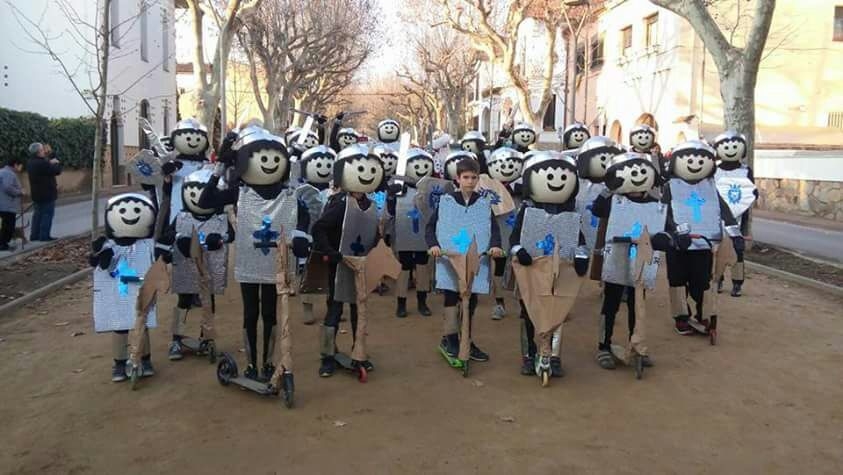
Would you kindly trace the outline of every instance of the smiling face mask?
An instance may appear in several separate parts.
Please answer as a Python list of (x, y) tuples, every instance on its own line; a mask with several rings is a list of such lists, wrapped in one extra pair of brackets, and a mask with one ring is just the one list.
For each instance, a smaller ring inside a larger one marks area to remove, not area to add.
[(135, 238), (139, 239), (151, 237), (156, 219), (156, 211), (149, 199), (139, 194), (130, 193), (130, 194), (119, 195), (110, 199), (105, 212), (106, 232), (109, 238)]
[(343, 190), (350, 192), (369, 193), (375, 191), (383, 180), (384, 172), (380, 161), (377, 157), (370, 155), (364, 156), (357, 156), (343, 163), (340, 185)]
[(289, 166), (289, 162), (286, 156), (281, 150), (274, 148), (258, 148), (249, 155), (247, 164), (245, 170), (240, 177), (243, 182), (249, 185), (268, 185), (281, 182), (286, 175)]

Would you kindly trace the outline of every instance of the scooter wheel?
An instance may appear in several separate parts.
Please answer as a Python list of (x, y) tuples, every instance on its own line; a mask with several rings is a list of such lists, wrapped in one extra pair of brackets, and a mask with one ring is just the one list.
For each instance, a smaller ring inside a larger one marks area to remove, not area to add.
[(294, 382), (292, 373), (286, 373), (281, 376), (282, 396), (285, 405), (288, 409), (293, 407), (294, 403)]
[(209, 342), (207, 346), (207, 351), (210, 365), (216, 363), (217, 357), (216, 349), (215, 344), (212, 340), (211, 342)]
[(541, 386), (543, 387), (547, 387), (549, 386), (550, 378), (549, 372), (547, 370), (543, 370), (541, 373)]
[(131, 386), (130, 386), (132, 390), (137, 390), (140, 377), (141, 377), (141, 371), (139, 366), (133, 364), (129, 374)]
[(709, 332), (710, 345), (714, 346), (715, 345), (717, 344), (717, 330), (715, 329), (710, 329)]
[(643, 377), (644, 368), (643, 363), (643, 357), (640, 355), (636, 355), (635, 358), (635, 367), (636, 379), (641, 380)]
[(469, 375), (469, 360), (466, 360), (462, 361), (462, 376), (466, 379)]
[(238, 369), (235, 361), (232, 356), (227, 353), (223, 353), (217, 367), (217, 378), (219, 383), (224, 386), (227, 386), (231, 380), (238, 377)]
[(368, 379), (368, 373), (366, 369), (362, 366), (358, 366), (357, 370), (358, 381), (361, 383), (367, 383)]

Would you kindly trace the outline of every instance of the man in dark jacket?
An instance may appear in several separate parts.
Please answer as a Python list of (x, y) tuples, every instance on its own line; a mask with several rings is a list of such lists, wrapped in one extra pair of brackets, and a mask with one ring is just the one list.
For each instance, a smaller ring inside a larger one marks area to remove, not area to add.
[(57, 196), (57, 185), (55, 177), (62, 172), (62, 167), (49, 146), (38, 143), (32, 143), (28, 150), (30, 156), (27, 165), (27, 170), (29, 178), (31, 195), (33, 202), (33, 212), (31, 226), (30, 241), (50, 241), (55, 239), (50, 234)]

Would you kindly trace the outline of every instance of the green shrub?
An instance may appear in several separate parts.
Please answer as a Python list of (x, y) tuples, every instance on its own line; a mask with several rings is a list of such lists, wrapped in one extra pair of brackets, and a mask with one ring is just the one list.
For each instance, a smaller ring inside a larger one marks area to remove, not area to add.
[(15, 156), (26, 159), (28, 146), (33, 142), (38, 142), (50, 144), (65, 167), (74, 169), (91, 168), (94, 151), (95, 120), (90, 117), (49, 119), (36, 113), (16, 111), (0, 108), (0, 162), (5, 162), (8, 158)]

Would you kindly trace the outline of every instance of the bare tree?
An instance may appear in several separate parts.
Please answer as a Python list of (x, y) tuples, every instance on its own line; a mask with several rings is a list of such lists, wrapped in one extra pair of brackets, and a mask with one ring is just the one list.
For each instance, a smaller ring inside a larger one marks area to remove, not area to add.
[[(209, 136), (214, 134), (214, 120), (221, 97), (221, 87), (223, 71), (227, 64), (234, 36), (244, 20), (260, 5), (263, 0), (218, 0), (186, 0), (191, 23), (195, 46), (192, 55), (194, 82), (194, 88), (191, 95), (199, 115), (198, 119), (207, 127)], [(211, 19), (218, 29), (218, 35), (211, 64), (211, 71), (207, 72), (205, 64), (205, 47), (203, 37), (203, 19), (206, 16)]]
[[(490, 59), (501, 63), (504, 74), (516, 91), (518, 106), (525, 120), (535, 125), (540, 126), (543, 115), (552, 98), (552, 85), (555, 67), (558, 60), (556, 48), (561, 25), (564, 20), (565, 3), (559, 1), (549, 0), (514, 0), (506, 3), (493, 0), (436, 0), (444, 8), (443, 19), (450, 27), (466, 36), (472, 46)], [(538, 107), (534, 109), (531, 104), (530, 77), (522, 71), (518, 59), (522, 47), (518, 31), (527, 18), (531, 18), (543, 26), (545, 48), (542, 59), (542, 67), (538, 68), (540, 99)]]
[[(334, 95), (349, 85), (354, 75), (372, 51), (376, 23), (375, 6), (372, 0), (279, 0), (264, 3), (239, 35), (240, 42), (249, 60), (255, 97), (264, 116), (265, 125), (270, 128), (289, 126), (290, 107), (325, 107)], [(261, 86), (258, 76), (259, 68), (264, 72), (264, 81)]]
[(718, 70), (720, 82), (720, 92), (723, 104), (725, 126), (744, 134), (748, 143), (748, 165), (753, 166), (754, 151), (755, 115), (755, 89), (760, 63), (762, 59), (770, 29), (775, 8), (776, 0), (754, 0), (755, 4), (751, 16), (751, 24), (745, 34), (740, 34), (739, 27), (742, 17), (739, 9), (734, 12), (738, 15), (731, 23), (727, 16), (718, 16), (720, 23), (714, 18), (714, 5), (712, 0), (650, 0), (655, 4), (664, 8), (682, 17), (689, 22), (711, 55)]
[[(61, 75), (66, 78), (94, 118), (96, 124), (94, 154), (92, 158), (92, 176), (91, 195), (92, 203), (91, 230), (92, 238), (96, 236), (99, 220), (98, 202), (105, 148), (105, 112), (109, 95), (123, 95), (161, 65), (160, 61), (120, 91), (109, 94), (109, 62), (117, 58), (111, 54), (112, 39), (116, 37), (116, 41), (121, 41), (141, 16), (152, 8), (154, 2), (148, 1), (141, 2), (138, 13), (130, 16), (117, 24), (111, 24), (111, 5), (115, 0), (98, 0), (95, 17), (89, 18), (79, 12), (70, 0), (54, 0), (53, 4), (65, 19), (67, 27), (58, 34), (50, 33), (49, 25), (44, 25), (44, 14), (37, 19), (30, 18), (10, 0), (5, 1), (29, 41), (36, 46), (37, 50), (23, 50), (30, 53), (47, 54), (56, 65)], [(68, 52), (69, 41), (79, 46), (79, 51)], [(126, 54), (135, 54), (137, 50), (129, 50)]]

